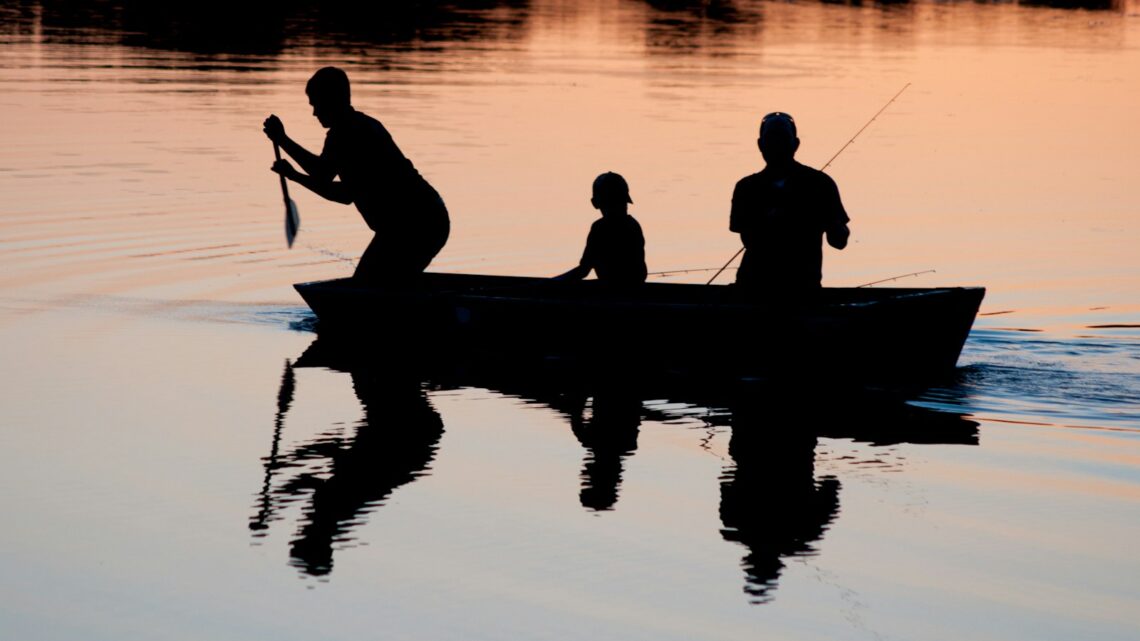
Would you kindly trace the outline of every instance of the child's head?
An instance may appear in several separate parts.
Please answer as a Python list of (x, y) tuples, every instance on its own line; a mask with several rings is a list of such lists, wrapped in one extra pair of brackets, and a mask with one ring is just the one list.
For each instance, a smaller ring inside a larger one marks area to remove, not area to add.
[(628, 204), (634, 202), (630, 199), (628, 184), (622, 176), (613, 172), (607, 172), (598, 176), (593, 183), (591, 203), (604, 214), (611, 211), (625, 212)]

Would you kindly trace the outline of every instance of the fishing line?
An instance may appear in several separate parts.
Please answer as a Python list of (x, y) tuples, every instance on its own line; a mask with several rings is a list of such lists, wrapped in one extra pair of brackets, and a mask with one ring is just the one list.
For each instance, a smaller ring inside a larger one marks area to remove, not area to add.
[[(911, 83), (907, 82), (880, 110), (855, 133), (855, 135), (836, 152), (819, 171), (825, 170), (849, 145), (853, 143), (858, 136), (909, 87)], [(745, 248), (742, 246), (720, 269), (705, 285), (711, 285), (716, 278), (738, 257), (744, 252)]]
[(936, 270), (932, 269), (920, 271), (900, 275), (859, 285), (855, 288), (861, 288), (892, 281), (898, 280), (903, 278), (916, 276), (929, 273), (936, 273)]
[(347, 263), (355, 268), (357, 264), (358, 260), (340, 252), (320, 246), (315, 246), (307, 241), (303, 243), (304, 247), (319, 254)]
[(678, 269), (672, 270), (668, 270), (653, 272), (648, 272), (646, 276), (668, 276), (681, 274), (705, 272), (717, 270), (719, 268), (713, 267), (708, 268)]

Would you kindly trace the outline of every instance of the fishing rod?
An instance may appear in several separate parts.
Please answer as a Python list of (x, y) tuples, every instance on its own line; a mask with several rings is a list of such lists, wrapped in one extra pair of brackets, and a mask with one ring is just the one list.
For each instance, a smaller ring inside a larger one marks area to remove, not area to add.
[[(875, 121), (880, 114), (884, 111), (912, 84), (908, 81), (899, 91), (854, 134), (823, 166), (819, 171), (825, 170), (868, 126)], [(709, 280), (705, 285), (711, 285), (716, 278), (734, 261), (744, 252), (745, 248), (742, 246)]]
[(929, 273), (936, 273), (936, 270), (932, 269), (910, 273), (858, 285), (857, 288), (869, 287), (874, 285), (897, 280), (908, 277), (911, 277)]
[(711, 267), (709, 268), (679, 269), (675, 270), (669, 270), (653, 272), (648, 272), (646, 276), (668, 276), (682, 274), (706, 272), (719, 269), (715, 267)]

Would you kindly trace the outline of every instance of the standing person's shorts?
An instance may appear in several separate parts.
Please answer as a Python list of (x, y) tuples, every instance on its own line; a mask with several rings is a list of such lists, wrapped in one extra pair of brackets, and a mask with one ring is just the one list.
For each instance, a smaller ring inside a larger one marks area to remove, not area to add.
[(409, 279), (423, 272), (447, 242), (450, 230), (449, 217), (444, 203), (437, 195), (416, 206), (407, 207), (400, 215), (412, 217), (416, 224), (395, 227), (388, 231), (378, 231), (361, 257), (353, 276), (355, 279), (373, 282), (382, 281), (396, 281)]

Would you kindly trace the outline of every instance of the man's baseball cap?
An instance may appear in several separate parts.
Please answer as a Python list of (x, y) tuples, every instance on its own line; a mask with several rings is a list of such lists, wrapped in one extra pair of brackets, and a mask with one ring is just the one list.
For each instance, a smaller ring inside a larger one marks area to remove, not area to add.
[(797, 137), (797, 131), (795, 122), (791, 115), (784, 112), (773, 112), (763, 116), (759, 130), (760, 136), (763, 136), (766, 130), (773, 126), (779, 126), (786, 129), (793, 137)]

